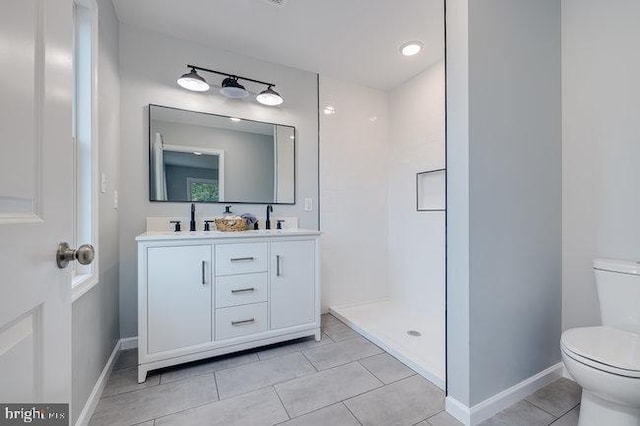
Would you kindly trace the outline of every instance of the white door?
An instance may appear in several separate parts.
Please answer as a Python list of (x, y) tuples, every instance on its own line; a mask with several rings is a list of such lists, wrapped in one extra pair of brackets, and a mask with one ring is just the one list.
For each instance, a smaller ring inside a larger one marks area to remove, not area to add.
[(0, 8), (0, 402), (69, 402), (71, 381), (71, 268), (58, 269), (55, 258), (58, 242), (72, 240), (73, 164), (73, 151), (71, 135), (72, 57), (72, 0), (1, 0)]
[(276, 329), (306, 324), (313, 323), (315, 318), (315, 240), (305, 241), (283, 241), (271, 243), (271, 274), (270, 297), (271, 329)]

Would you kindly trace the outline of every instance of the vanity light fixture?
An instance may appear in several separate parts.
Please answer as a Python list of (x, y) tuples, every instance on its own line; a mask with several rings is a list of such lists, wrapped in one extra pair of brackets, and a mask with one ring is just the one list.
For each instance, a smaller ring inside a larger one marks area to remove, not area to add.
[(180, 86), (188, 90), (200, 92), (208, 91), (210, 87), (208, 83), (196, 72), (195, 68), (191, 67), (191, 71), (182, 75), (177, 81)]
[(247, 97), (249, 93), (244, 86), (239, 83), (237, 77), (234, 76), (225, 78), (222, 82), (222, 86), (219, 91), (223, 96), (234, 99), (239, 99)]
[(259, 103), (270, 106), (275, 106), (279, 105), (283, 102), (283, 98), (274, 90), (270, 84), (267, 89), (263, 90), (261, 93), (257, 95), (256, 99)]
[(241, 99), (248, 96), (249, 92), (238, 80), (243, 80), (268, 86), (256, 96), (256, 100), (263, 105), (272, 106), (276, 106), (283, 103), (283, 99), (279, 93), (274, 90), (275, 84), (223, 72), (187, 64), (187, 66), (191, 71), (181, 76), (177, 81), (180, 86), (188, 90), (202, 92), (209, 90), (210, 86), (196, 71), (201, 71), (225, 76), (219, 91), (223, 96), (233, 99)]
[(422, 42), (415, 40), (417, 41), (410, 41), (405, 43), (400, 46), (400, 52), (405, 56), (412, 56), (418, 54), (422, 49), (424, 45)]

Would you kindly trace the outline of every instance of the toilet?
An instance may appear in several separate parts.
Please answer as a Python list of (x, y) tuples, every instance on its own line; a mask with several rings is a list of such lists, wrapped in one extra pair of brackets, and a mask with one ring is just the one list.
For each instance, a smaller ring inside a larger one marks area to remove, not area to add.
[(577, 328), (565, 331), (561, 338), (561, 347), (563, 362), (571, 376), (583, 389), (579, 420), (579, 426), (640, 426), (640, 263), (636, 262), (610, 259), (596, 259), (593, 263), (601, 314), (602, 326)]

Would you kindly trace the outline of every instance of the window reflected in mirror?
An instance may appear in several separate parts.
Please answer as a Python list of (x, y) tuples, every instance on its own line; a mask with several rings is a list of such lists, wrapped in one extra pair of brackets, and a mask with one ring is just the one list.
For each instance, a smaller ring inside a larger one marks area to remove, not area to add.
[(150, 185), (150, 201), (253, 203), (295, 204), (295, 127), (255, 121), (226, 116), (203, 113), (155, 105), (149, 105)]

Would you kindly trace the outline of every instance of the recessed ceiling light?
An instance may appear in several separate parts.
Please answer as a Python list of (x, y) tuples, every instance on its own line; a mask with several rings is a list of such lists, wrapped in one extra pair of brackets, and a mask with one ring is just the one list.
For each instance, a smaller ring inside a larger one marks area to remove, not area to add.
[(325, 115), (331, 115), (336, 113), (335, 109), (334, 107), (329, 105), (324, 107), (323, 111)]
[(405, 56), (412, 56), (420, 52), (422, 49), (424, 45), (422, 42), (418, 41), (410, 41), (405, 43), (400, 46), (400, 52)]
[(202, 154), (202, 152), (194, 151), (193, 154), (197, 156), (203, 155)]
[(236, 122), (243, 121), (239, 118), (235, 117), (230, 117), (230, 120)]

